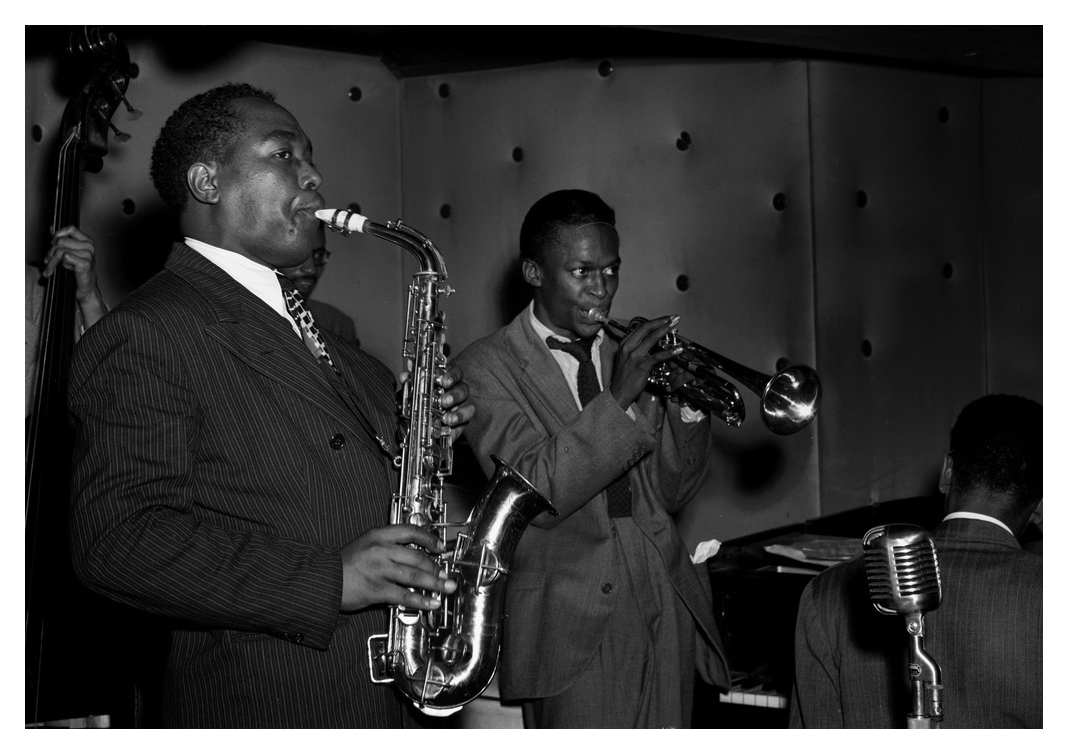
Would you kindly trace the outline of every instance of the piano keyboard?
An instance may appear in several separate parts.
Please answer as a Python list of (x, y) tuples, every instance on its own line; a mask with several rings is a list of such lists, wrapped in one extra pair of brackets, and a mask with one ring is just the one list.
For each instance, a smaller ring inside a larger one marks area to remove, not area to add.
[(719, 694), (719, 701), (723, 703), (736, 704), (773, 709), (786, 709), (788, 701), (784, 695), (773, 691), (745, 691), (738, 689), (733, 689), (728, 692)]

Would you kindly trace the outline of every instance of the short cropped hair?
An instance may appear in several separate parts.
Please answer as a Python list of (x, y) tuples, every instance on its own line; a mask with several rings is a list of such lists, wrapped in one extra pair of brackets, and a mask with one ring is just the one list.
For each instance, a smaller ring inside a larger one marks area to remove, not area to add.
[(232, 101), (243, 98), (258, 98), (274, 102), (274, 95), (249, 84), (241, 83), (228, 83), (187, 99), (167, 119), (153, 148), (150, 171), (151, 179), (157, 191), (166, 204), (179, 213), (185, 208), (189, 193), (186, 181), (186, 173), (190, 165), (199, 162), (225, 162), (230, 151), (245, 125), (237, 110), (233, 106)]
[(596, 194), (585, 190), (571, 189), (553, 192), (539, 199), (528, 211), (522, 225), (520, 235), (520, 257), (544, 264), (544, 251), (558, 242), (560, 228), (572, 227), (596, 222), (600, 222), (615, 226), (615, 212)]
[(953, 480), (963, 494), (983, 488), (1000, 493), (1008, 493), (1020, 506), (1042, 498), (1042, 424), (1041, 405), (1023, 397), (999, 394), (982, 397), (967, 405), (961, 412), (951, 431), (950, 452), (953, 462)]

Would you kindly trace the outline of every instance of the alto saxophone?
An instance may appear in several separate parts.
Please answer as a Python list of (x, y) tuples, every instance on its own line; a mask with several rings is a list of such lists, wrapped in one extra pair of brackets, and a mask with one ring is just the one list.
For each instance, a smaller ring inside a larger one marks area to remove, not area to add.
[(419, 260), (420, 269), (410, 284), (403, 355), (410, 372), (398, 400), (400, 451), (394, 462), (400, 470), (399, 487), (391, 502), (390, 524), (414, 524), (435, 533), (445, 550), (438, 563), (458, 585), (453, 595), (442, 595), (442, 605), (434, 611), (420, 611), (392, 605), (387, 633), (368, 638), (368, 654), (371, 678), (374, 683), (391, 683), (421, 711), (432, 716), (449, 716), (483, 692), (491, 681), (499, 658), (506, 578), (516, 544), (532, 518), (543, 512), (558, 513), (548, 501), (512, 467), (494, 456), (495, 472), (457, 535), (451, 551), (447, 539), (448, 519), (442, 484), (452, 471), (452, 438), (449, 428), (441, 423), (439, 378), (445, 371), (443, 315), (438, 306), (438, 297), (452, 294), (443, 257), (428, 237), (398, 220), (382, 225), (347, 210), (325, 209), (315, 213), (332, 230), (346, 236), (354, 231), (368, 234), (407, 249)]

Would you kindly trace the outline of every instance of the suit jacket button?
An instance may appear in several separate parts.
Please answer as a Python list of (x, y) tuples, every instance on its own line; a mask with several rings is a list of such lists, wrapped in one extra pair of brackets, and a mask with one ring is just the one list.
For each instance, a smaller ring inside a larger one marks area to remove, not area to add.
[(613, 589), (613, 585), (607, 582), (602, 585), (601, 589), (604, 594), (610, 594)]
[(340, 433), (334, 435), (330, 438), (329, 443), (330, 447), (335, 450), (339, 450), (343, 448), (345, 444), (346, 440), (344, 435)]

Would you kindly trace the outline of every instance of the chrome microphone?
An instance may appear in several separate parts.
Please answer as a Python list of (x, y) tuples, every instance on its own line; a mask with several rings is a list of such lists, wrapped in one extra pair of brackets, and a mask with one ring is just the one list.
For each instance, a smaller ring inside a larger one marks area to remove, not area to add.
[(921, 527), (909, 524), (891, 524), (873, 528), (864, 535), (862, 542), (870, 596), (876, 611), (886, 615), (904, 616), (910, 641), (908, 673), (912, 688), (912, 704), (907, 721), (908, 728), (939, 728), (943, 719), (941, 669), (925, 650), (923, 644), (924, 630), (923, 615), (938, 608), (942, 597), (940, 572), (936, 551), (930, 535)]
[(875, 609), (884, 614), (909, 616), (935, 610), (941, 603), (941, 582), (936, 551), (930, 535), (920, 527), (907, 524), (892, 524), (871, 529), (864, 535), (863, 544), (870, 593)]

